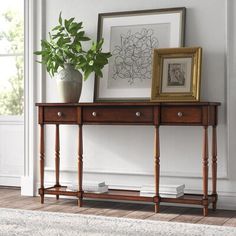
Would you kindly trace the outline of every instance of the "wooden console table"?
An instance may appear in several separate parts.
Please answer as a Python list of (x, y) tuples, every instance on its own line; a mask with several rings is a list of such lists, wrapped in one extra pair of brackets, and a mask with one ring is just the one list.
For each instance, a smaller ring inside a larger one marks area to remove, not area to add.
[[(216, 132), (217, 120), (217, 109), (220, 103), (199, 102), (193, 103), (162, 103), (144, 102), (126, 103), (79, 103), (75, 104), (53, 103), (37, 103), (38, 109), (38, 121), (40, 125), (40, 179), (41, 185), (39, 192), (41, 199), (41, 203), (44, 203), (44, 194), (51, 194), (56, 195), (57, 199), (62, 195), (74, 196), (78, 197), (78, 205), (82, 206), (83, 198), (115, 199), (118, 200), (130, 200), (146, 202), (153, 202), (155, 206), (155, 212), (159, 212), (159, 206), (160, 202), (191, 204), (199, 205), (203, 206), (203, 215), (207, 217), (209, 204), (212, 204), (213, 209), (216, 210), (217, 196), (216, 186), (217, 178), (217, 136)], [(83, 160), (83, 138), (82, 129), (83, 125), (95, 125), (100, 125), (147, 125), (154, 126), (155, 130), (154, 143), (155, 141), (154, 156), (155, 192), (155, 197), (149, 197), (139, 196), (139, 191), (133, 191), (109, 189), (108, 193), (99, 194), (84, 192), (82, 188)], [(202, 157), (203, 179), (203, 194), (186, 194), (182, 197), (176, 198), (163, 198), (159, 196), (160, 162), (159, 126), (164, 125), (174, 126), (178, 125), (183, 126), (203, 126), (203, 152)], [(66, 186), (61, 186), (59, 180), (60, 153), (59, 136), (59, 126), (64, 124), (78, 125), (78, 191), (68, 191)], [(44, 126), (47, 124), (55, 124), (56, 128), (55, 149), (55, 176), (56, 180), (54, 186), (47, 188), (44, 187)], [(208, 127), (212, 125), (212, 193), (208, 195)]]

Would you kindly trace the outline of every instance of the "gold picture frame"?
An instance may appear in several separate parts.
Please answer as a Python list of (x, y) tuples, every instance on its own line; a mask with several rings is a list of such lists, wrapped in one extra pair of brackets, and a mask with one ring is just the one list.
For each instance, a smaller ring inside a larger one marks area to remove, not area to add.
[(152, 78), (152, 82), (151, 101), (165, 102), (170, 101), (170, 102), (191, 101), (199, 101), (200, 97), (201, 66), (202, 58), (202, 47), (192, 47), (190, 48), (170, 48), (154, 49), (153, 58)]

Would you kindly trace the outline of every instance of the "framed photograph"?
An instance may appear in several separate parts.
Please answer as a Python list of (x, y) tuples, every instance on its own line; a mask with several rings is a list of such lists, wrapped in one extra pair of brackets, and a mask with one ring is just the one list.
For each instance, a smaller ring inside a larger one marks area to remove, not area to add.
[(153, 61), (152, 86), (151, 101), (189, 101), (199, 101), (200, 97), (200, 90), (201, 68), (202, 52), (202, 48), (198, 47), (191, 48), (176, 48), (154, 49)]
[(185, 8), (172, 8), (168, 9), (163, 9), (139, 11), (125, 12), (105, 13), (99, 14), (98, 21), (98, 40), (104, 37), (103, 51), (109, 51), (113, 54), (108, 63), (103, 70), (103, 78), (95, 78), (95, 92), (94, 101), (135, 101), (150, 100), (151, 87), (152, 53), (154, 48), (159, 48), (180, 47), (184, 45), (185, 23)]

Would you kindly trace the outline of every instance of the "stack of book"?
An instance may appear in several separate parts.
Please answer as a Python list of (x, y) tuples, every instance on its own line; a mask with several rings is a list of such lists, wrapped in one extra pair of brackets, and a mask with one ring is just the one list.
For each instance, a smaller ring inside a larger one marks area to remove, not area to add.
[[(108, 191), (108, 185), (106, 185), (104, 181), (100, 182), (101, 181), (86, 181), (83, 183), (83, 187), (82, 187), (84, 192), (101, 193), (109, 192)], [(78, 186), (77, 184), (73, 184), (70, 186), (68, 186), (68, 189), (72, 191), (78, 191)]]
[[(180, 197), (184, 195), (184, 191), (185, 185), (183, 184), (181, 185), (160, 185), (159, 189), (159, 193), (160, 197), (167, 198), (176, 198)], [(154, 185), (145, 185), (141, 187), (140, 192), (140, 196), (144, 196), (151, 197), (155, 196), (155, 189)]]

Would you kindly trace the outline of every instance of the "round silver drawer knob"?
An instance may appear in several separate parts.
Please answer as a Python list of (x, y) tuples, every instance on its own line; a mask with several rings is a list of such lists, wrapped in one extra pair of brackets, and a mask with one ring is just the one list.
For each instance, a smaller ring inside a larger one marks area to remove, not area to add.
[(97, 113), (96, 112), (92, 112), (92, 116), (95, 117), (97, 116)]
[(62, 117), (62, 112), (59, 112), (57, 113), (58, 117)]
[(135, 116), (136, 115), (138, 117), (142, 116), (141, 115), (141, 113), (140, 112), (136, 112)]
[(182, 117), (183, 115), (183, 113), (181, 112), (179, 112), (177, 113), (178, 117)]

